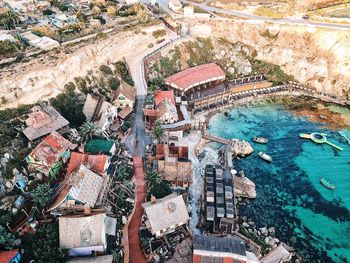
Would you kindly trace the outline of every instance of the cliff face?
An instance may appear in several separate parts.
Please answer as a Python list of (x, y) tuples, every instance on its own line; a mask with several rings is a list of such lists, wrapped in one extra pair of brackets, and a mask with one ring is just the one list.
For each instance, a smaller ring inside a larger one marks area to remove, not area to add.
[(312, 27), (283, 25), (274, 25), (261, 22), (253, 22), (238, 20), (233, 21), (225, 20), (212, 20), (204, 25), (203, 22), (190, 22), (191, 31), (194, 35), (203, 36), (212, 36), (225, 38), (231, 42), (241, 42), (248, 47), (246, 51), (252, 54), (257, 52), (257, 59), (264, 60), (279, 65), (284, 69), (286, 73), (293, 75), (301, 83), (310, 85), (320, 91), (337, 94), (350, 95), (350, 51), (350, 31), (330, 29), (316, 29)]
[(21, 104), (28, 104), (53, 97), (61, 93), (66, 83), (73, 82), (75, 77), (83, 77), (87, 75), (89, 71), (98, 71), (100, 65), (113, 63), (124, 58), (131, 59), (140, 52), (144, 52), (148, 49), (147, 45), (155, 41), (152, 32), (161, 26), (157, 25), (149, 28), (143, 28), (142, 32), (129, 31), (116, 33), (78, 45), (65, 47), (42, 54), (25, 62), (16, 63), (0, 70), (0, 97), (2, 102), (0, 108), (15, 107)]

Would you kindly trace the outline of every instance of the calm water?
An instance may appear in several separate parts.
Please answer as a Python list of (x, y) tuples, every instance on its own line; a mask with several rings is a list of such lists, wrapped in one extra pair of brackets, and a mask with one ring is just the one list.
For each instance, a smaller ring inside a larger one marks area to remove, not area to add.
[[(250, 156), (235, 162), (236, 167), (245, 171), (246, 175), (256, 183), (257, 193), (257, 198), (248, 204), (240, 207), (240, 216), (249, 216), (259, 227), (272, 226), (276, 227), (276, 237), (297, 249), (304, 262), (350, 262), (350, 147), (336, 131), (327, 129), (325, 125), (310, 121), (308, 118), (294, 115), (290, 106), (294, 108), (297, 104), (286, 106), (277, 103), (271, 104), (264, 104), (260, 103), (228, 110), (226, 115), (220, 114), (211, 120), (209, 131), (226, 138), (240, 138), (250, 142), (256, 151)], [(321, 131), (327, 133), (330, 141), (344, 148), (341, 152), (333, 149), (327, 145), (317, 145), (307, 140), (297, 138), (300, 132), (310, 133), (314, 131)], [(274, 158), (272, 164), (265, 163), (256, 155), (260, 151), (265, 151)], [(259, 145), (251, 142), (251, 138), (257, 135), (269, 138), (268, 145)], [(323, 176), (337, 186), (334, 191), (329, 190), (322, 186), (319, 181)], [(342, 113), (344, 118), (349, 118), (350, 114), (348, 109), (334, 106), (326, 106), (332, 111)]]

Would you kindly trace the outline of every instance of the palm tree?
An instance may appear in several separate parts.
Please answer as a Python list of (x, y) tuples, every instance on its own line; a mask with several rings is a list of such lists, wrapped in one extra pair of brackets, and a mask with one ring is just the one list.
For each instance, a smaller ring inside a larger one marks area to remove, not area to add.
[(149, 189), (153, 189), (158, 185), (162, 183), (162, 180), (159, 174), (155, 171), (147, 171), (145, 179), (146, 180), (147, 188)]
[(80, 128), (80, 132), (79, 130), (81, 136), (82, 136), (84, 141), (88, 141), (86, 140), (91, 139), (96, 132), (97, 130), (97, 128), (95, 124), (91, 122), (84, 122)]
[(163, 138), (164, 134), (164, 129), (161, 125), (159, 121), (158, 123), (157, 121), (156, 126), (154, 129), (154, 135), (155, 139), (159, 142)]

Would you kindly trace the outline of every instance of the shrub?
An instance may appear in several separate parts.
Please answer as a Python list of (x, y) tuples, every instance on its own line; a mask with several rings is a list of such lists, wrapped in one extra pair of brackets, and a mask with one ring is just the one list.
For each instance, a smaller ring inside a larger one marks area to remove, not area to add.
[(123, 81), (127, 82), (129, 85), (133, 86), (134, 84), (134, 83), (128, 71), (127, 67), (125, 63), (121, 61), (116, 61), (118, 62), (114, 63), (115, 67), (115, 74), (119, 74)]
[(153, 42), (152, 44), (151, 42), (148, 46), (148, 48), (153, 48), (154, 46)]
[(29, 193), (30, 195), (30, 196), (34, 202), (44, 208), (52, 202), (54, 195), (54, 191), (47, 182), (39, 185), (33, 190)]
[(272, 40), (276, 40), (278, 36), (278, 32), (277, 34), (272, 34), (267, 28), (261, 35), (266, 38)]
[(275, 10), (274, 9), (262, 6), (258, 8), (254, 11), (254, 13), (255, 15), (269, 17), (275, 19), (279, 19), (283, 18), (283, 15)]
[(64, 117), (70, 122), (70, 126), (74, 128), (78, 128), (79, 127), (84, 123), (86, 118), (82, 111), (84, 105), (85, 104), (78, 100), (78, 95), (74, 92), (75, 88), (74, 84), (70, 82), (70, 83), (74, 85), (69, 85), (67, 88), (65, 84), (65, 91), (57, 96), (57, 97), (50, 99), (50, 101), (53, 107), (57, 109), (62, 115)]
[(113, 72), (109, 66), (105, 65), (101, 65), (99, 68), (101, 72), (102, 72), (107, 75), (113, 75)]
[(50, 9), (46, 9), (44, 10), (43, 11), (43, 15), (47, 16), (50, 15), (54, 14), (56, 12), (54, 12)]
[(1, 41), (0, 42), (0, 57), (9, 57), (13, 55), (15, 53), (20, 49), (20, 44), (17, 42), (12, 41), (8, 40), (3, 40)]
[(159, 38), (165, 36), (166, 34), (166, 30), (164, 29), (158, 29), (160, 30), (156, 30), (152, 32), (152, 34), (155, 38)]
[(120, 85), (120, 82), (117, 78), (113, 77), (108, 80), (109, 82), (109, 86), (113, 91), (117, 90)]

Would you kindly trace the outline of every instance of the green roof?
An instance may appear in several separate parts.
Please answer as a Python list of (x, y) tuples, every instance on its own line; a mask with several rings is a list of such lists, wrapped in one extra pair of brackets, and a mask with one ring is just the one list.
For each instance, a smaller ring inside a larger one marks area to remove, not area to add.
[(97, 154), (102, 153), (106, 154), (110, 154), (110, 151), (114, 144), (114, 141), (111, 141), (99, 139), (91, 139), (93, 140), (89, 140), (85, 146), (84, 150), (87, 152)]

